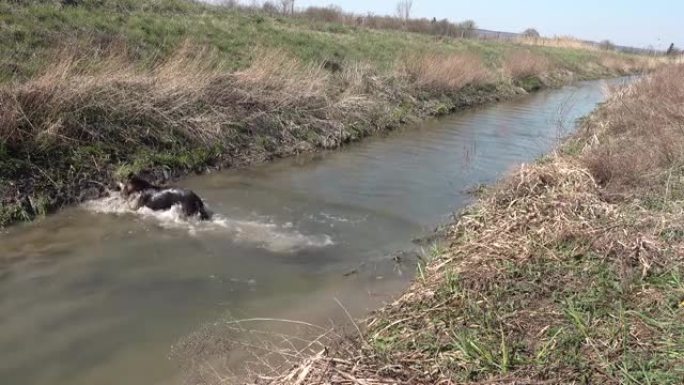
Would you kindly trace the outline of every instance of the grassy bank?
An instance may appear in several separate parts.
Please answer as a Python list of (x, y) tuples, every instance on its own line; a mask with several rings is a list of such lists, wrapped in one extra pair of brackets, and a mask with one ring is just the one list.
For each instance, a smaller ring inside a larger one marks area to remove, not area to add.
[(583, 123), (582, 130), (556, 153), (523, 168), (482, 194), (478, 203), (468, 208), (447, 231), (448, 246), (436, 252), (412, 287), (399, 300), (374, 315), (364, 325), (363, 337), (332, 352), (323, 352), (270, 383), (344, 384), (450, 384), (461, 383), (484, 384), (680, 384), (684, 382), (684, 101), (684, 65), (665, 68), (630, 87), (619, 90)]
[(575, 79), (593, 78), (633, 73), (654, 67), (653, 59), (602, 51), (447, 38), (407, 32), (379, 30), (253, 11), (215, 7), (187, 1), (84, 1), (78, 6), (64, 6), (48, 1), (0, 2), (0, 226), (45, 214), (57, 208), (99, 196), (117, 175), (144, 170), (155, 180), (214, 167), (233, 166), (325, 148), (333, 148), (412, 120), (505, 98)]

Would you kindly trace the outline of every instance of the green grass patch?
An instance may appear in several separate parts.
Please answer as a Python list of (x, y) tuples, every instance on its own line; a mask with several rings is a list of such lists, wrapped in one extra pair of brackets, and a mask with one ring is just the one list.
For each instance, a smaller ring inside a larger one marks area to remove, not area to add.
[[(65, 44), (107, 45), (113, 41), (124, 41), (133, 57), (149, 65), (172, 53), (173, 49), (186, 40), (216, 48), (222, 54), (223, 68), (238, 69), (248, 65), (254, 47), (282, 49), (305, 61), (317, 63), (330, 58), (368, 62), (380, 69), (390, 69), (406, 54), (419, 52), (462, 53), (477, 54), (492, 69), (499, 67), (508, 53), (519, 48), (506, 42), (453, 39), (435, 40), (433, 36), (397, 31), (373, 30), (332, 23), (322, 23), (301, 18), (280, 17), (264, 13), (254, 13), (179, 0), (162, 2), (146, 0), (117, 4), (107, 1), (85, 1), (83, 5), (74, 7), (62, 7), (54, 3), (38, 2), (27, 5), (1, 4), (0, 21), (7, 27), (0, 30), (0, 80), (29, 78), (49, 64), (54, 47)], [(602, 53), (579, 49), (544, 47), (523, 47), (533, 52), (542, 54), (563, 68), (583, 73), (588, 62), (597, 62)]]

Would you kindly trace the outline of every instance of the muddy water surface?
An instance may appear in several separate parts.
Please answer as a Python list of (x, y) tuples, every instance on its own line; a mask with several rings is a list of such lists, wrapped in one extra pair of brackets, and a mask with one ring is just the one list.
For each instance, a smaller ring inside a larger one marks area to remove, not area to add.
[(425, 234), (471, 199), (466, 190), (482, 183), (490, 183), (510, 169), (534, 159), (554, 146), (560, 136), (604, 98), (604, 82), (587, 82), (558, 90), (546, 91), (511, 102), (463, 112), (350, 146), (340, 151), (280, 161), (253, 168), (184, 179), (180, 184), (198, 192), (216, 214), (214, 221), (203, 223), (181, 221), (176, 213), (133, 212), (114, 197), (67, 210), (36, 223), (15, 227), (0, 235), (0, 383), (10, 385), (161, 384), (183, 382), (178, 360), (168, 359), (173, 346), (205, 325), (231, 318), (287, 318), (323, 324), (347, 319), (339, 303), (356, 317), (385, 302), (405, 288), (415, 272), (414, 260), (406, 253), (397, 264), (395, 252), (414, 249), (411, 239)]

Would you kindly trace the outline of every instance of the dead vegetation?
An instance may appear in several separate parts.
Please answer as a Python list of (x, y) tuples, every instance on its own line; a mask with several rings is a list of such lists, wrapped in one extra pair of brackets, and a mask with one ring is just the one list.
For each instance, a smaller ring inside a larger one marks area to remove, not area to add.
[(67, 51), (58, 53), (59, 60), (32, 80), (3, 87), (0, 91), (3, 114), (0, 118), (0, 137), (7, 148), (15, 149), (38, 142), (48, 145), (71, 144), (85, 144), (91, 141), (122, 141), (136, 144), (149, 140), (159, 142), (182, 140), (205, 143), (217, 140), (229, 133), (231, 124), (238, 126), (246, 125), (264, 113), (277, 113), (287, 109), (318, 109), (329, 110), (333, 107), (329, 93), (330, 77), (321, 66), (303, 64), (284, 52), (277, 51), (267, 52), (257, 50), (252, 65), (242, 71), (226, 72), (217, 67), (215, 54), (208, 49), (185, 45), (168, 59), (159, 62), (150, 71), (141, 71), (123, 54), (111, 53), (93, 62)]
[(504, 74), (508, 77), (514, 80), (522, 79), (533, 76), (538, 76), (546, 74), (550, 71), (552, 67), (550, 61), (545, 57), (528, 51), (520, 50), (509, 54), (505, 59), (503, 65)]
[(449, 55), (431, 54), (425, 55), (415, 55), (407, 58), (404, 63), (406, 72), (410, 78), (420, 89), (434, 91), (451, 93), (456, 92), (467, 86), (480, 85), (493, 82), (494, 79), (490, 70), (484, 64), (480, 58), (474, 55), (464, 54), (453, 54)]
[(522, 36), (517, 39), (518, 42), (522, 44), (540, 46), (562, 48), (568, 48), (590, 50), (600, 50), (601, 48), (597, 45), (569, 36), (542, 37), (532, 36)]
[[(407, 55), (392, 68), (382, 70), (362, 61), (305, 61), (283, 50), (254, 48), (249, 64), (238, 70), (226, 69), (227, 62), (217, 49), (186, 41), (171, 53), (143, 65), (135, 58), (135, 52), (122, 41), (114, 39), (108, 43), (81, 42), (70, 47), (53, 49), (49, 64), (29, 79), (3, 83), (0, 89), (0, 226), (42, 215), (59, 207), (99, 196), (116, 175), (124, 172), (148, 170), (166, 175), (204, 170), (208, 167), (241, 164), (322, 148), (332, 148), (419, 117), (433, 115), (522, 93), (517, 82), (520, 77), (533, 77), (520, 86), (529, 92), (544, 85), (540, 79), (564, 69), (552, 65), (543, 56), (529, 52), (512, 53), (506, 57), (503, 70), (471, 53), (438, 54), (429, 52)], [(591, 76), (611, 73), (612, 69), (597, 64)]]
[(635, 86), (617, 91), (616, 101), (605, 106), (592, 119), (597, 122), (587, 127), (592, 130), (586, 132), (595, 143), (585, 156), (589, 168), (601, 184), (613, 192), (628, 194), (645, 190), (656, 193), (665, 198), (681, 199), (682, 196), (671, 195), (679, 192), (675, 186), (681, 181), (675, 180), (684, 164), (684, 90), (679, 81), (684, 75), (684, 67), (679, 65), (668, 67), (647, 78)]
[[(248, 68), (235, 72), (221, 70), (213, 50), (185, 45), (169, 58), (158, 62), (148, 70), (140, 70), (126, 55), (116, 51), (90, 58), (87, 54), (74, 55), (70, 50), (59, 51), (53, 65), (29, 81), (3, 85), (0, 89), (0, 153), (3, 208), (0, 224), (32, 216), (63, 204), (73, 203), (82, 199), (81, 191), (94, 196), (118, 172), (149, 168), (173, 171), (191, 170), (216, 164), (258, 160), (268, 156), (292, 153), (318, 147), (329, 148), (397, 123), (385, 111), (392, 111), (394, 102), (408, 95), (408, 83), (398, 83), (396, 88), (386, 88), (374, 75), (371, 68), (361, 65), (350, 66), (333, 77), (321, 65), (305, 64), (283, 52), (256, 50), (253, 62)], [(415, 104), (406, 113), (419, 111)], [(35, 207), (34, 201), (43, 202), (42, 207)]]
[[(441, 20), (422, 18), (411, 18), (410, 5), (408, 9), (405, 3), (401, 2), (401, 9), (396, 16), (365, 14), (357, 14), (350, 12), (345, 12), (340, 6), (330, 5), (324, 7), (316, 6), (310, 6), (299, 12), (290, 13), (290, 16), (318, 23), (333, 23), (353, 28), (363, 27), (378, 30), (405, 31), (446, 37), (469, 38), (475, 37), (476, 23), (471, 20), (454, 23), (445, 18)], [(245, 5), (233, 5), (253, 12), (262, 12), (273, 13), (274, 9), (271, 3), (265, 2), (261, 8)]]
[(322, 351), (267, 383), (274, 384), (544, 384), (548, 383), (681, 384), (684, 380), (684, 229), (681, 218), (684, 213), (683, 122), (684, 87), (681, 65), (665, 69), (625, 89), (616, 91), (613, 97), (586, 121), (580, 134), (571, 140), (556, 154), (529, 166), (524, 166), (482, 196), (479, 202), (461, 214), (448, 233), (449, 246), (438, 252), (404, 296), (366, 320), (363, 337), (352, 346), (338, 351)]

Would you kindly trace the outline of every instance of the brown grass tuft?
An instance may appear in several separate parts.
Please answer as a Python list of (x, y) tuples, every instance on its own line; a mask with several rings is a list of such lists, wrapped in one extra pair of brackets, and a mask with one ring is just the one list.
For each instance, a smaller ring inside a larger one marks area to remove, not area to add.
[(482, 60), (478, 56), (466, 54), (453, 54), (449, 55), (435, 54), (428, 54), (424, 55), (416, 55), (406, 58), (403, 64), (405, 71), (411, 80), (417, 87), (421, 89), (439, 92), (455, 92), (466, 86), (482, 84), (491, 82), (493, 78), (491, 71), (487, 69)]
[[(333, 68), (322, 63), (305, 63), (282, 51), (255, 50), (252, 62), (240, 71), (222, 69), (224, 61), (216, 51), (186, 42), (167, 58), (143, 65), (130, 58), (125, 46), (109, 51), (98, 48), (93, 51), (59, 50), (45, 71), (26, 81), (3, 84), (0, 88), (0, 160), (8, 172), (1, 178), (13, 181), (10, 187), (0, 190), (3, 211), (11, 210), (11, 215), (0, 215), (0, 224), (32, 217), (35, 208), (16, 199), (39, 193), (49, 209), (85, 199), (84, 190), (92, 197), (121, 170), (166, 169), (182, 171), (202, 169), (209, 164), (252, 161), (319, 148), (332, 148), (405, 121), (415, 114), (427, 114), (435, 107), (414, 97), (415, 85), (396, 74), (380, 74), (369, 64), (342, 61)], [(448, 92), (475, 81), (478, 77), (469, 72), (466, 76), (450, 80)], [(422, 71), (420, 79), (423, 85), (430, 75)], [(494, 97), (493, 92), (480, 98)], [(442, 92), (441, 87), (429, 91)]]
[[(681, 362), (683, 332), (667, 309), (666, 290), (646, 283), (668, 273), (668, 265), (684, 263), (684, 239), (668, 243), (659, 235), (667, 231), (682, 231), (674, 213), (652, 214), (637, 205), (617, 206), (605, 201), (591, 175), (576, 160), (554, 158), (550, 164), (524, 167), (467, 211), (449, 230), (450, 247), (440, 253), (403, 297), (367, 320), (366, 344), (337, 351), (329, 355), (316, 355), (266, 383), (276, 385), (292, 384), (295, 377), (308, 384), (370, 383), (375, 384), (415, 383), (463, 384), (575, 383), (587, 378), (606, 384), (621, 384), (623, 361), (635, 357), (659, 355), (661, 372), (646, 373), (667, 383), (678, 374), (667, 375)], [(658, 330), (644, 326), (641, 317), (663, 318)], [(626, 375), (640, 378), (642, 368), (630, 368)], [(643, 333), (650, 333), (651, 338), (642, 340)], [(633, 335), (619, 330), (632, 330)]]
[(544, 56), (527, 51), (516, 51), (507, 55), (504, 60), (503, 69), (505, 75), (513, 79), (523, 79), (532, 76), (539, 76), (548, 72), (551, 68), (551, 62)]
[(211, 52), (200, 50), (191, 52), (190, 47), (183, 47), (174, 55), (147, 71), (137, 70), (125, 55), (119, 52), (112, 52), (93, 59), (67, 51), (60, 52), (51, 67), (30, 81), (3, 87), (0, 91), (8, 112), (0, 122), (0, 137), (9, 147), (20, 147), (34, 141), (45, 143), (80, 144), (90, 141), (133, 140), (142, 138), (132, 127), (138, 125), (144, 125), (154, 129), (150, 134), (159, 135), (156, 139), (162, 141), (177, 133), (184, 133), (187, 138), (203, 136), (203, 132), (197, 124), (193, 124), (191, 113), (205, 88), (217, 74), (207, 63), (211, 63)]
[(571, 36), (557, 36), (555, 37), (520, 37), (516, 40), (522, 44), (540, 46), (562, 48), (568, 48), (588, 50), (597, 50), (601, 49), (597, 45), (586, 42)]
[[(266, 110), (273, 112), (298, 106), (314, 108), (329, 107), (326, 98), (327, 76), (320, 67), (303, 64), (281, 52), (259, 53), (249, 67), (236, 73), (223, 72), (217, 65), (214, 52), (186, 44), (167, 59), (156, 64), (149, 70), (137, 70), (124, 55), (114, 53), (92, 60), (63, 51), (46, 71), (30, 81), (3, 87), (0, 91), (0, 100), (4, 108), (0, 118), (0, 137), (9, 147), (17, 147), (35, 140), (43, 142), (80, 143), (84, 141), (129, 141), (134, 142), (175, 140), (174, 134), (193, 142), (209, 142), (222, 136), (223, 122), (248, 119), (250, 114)], [(241, 109), (240, 103), (258, 105), (257, 109)], [(135, 127), (146, 126), (146, 132), (143, 136)]]
[(584, 155), (585, 162), (601, 184), (617, 192), (636, 194), (648, 190), (658, 190), (664, 194), (669, 187), (664, 182), (677, 170), (684, 166), (684, 91), (684, 84), (680, 81), (684, 76), (684, 65), (673, 65), (660, 70), (625, 89), (616, 91), (615, 95), (584, 127), (583, 136), (587, 138), (589, 145)]
[(616, 73), (624, 75), (653, 72), (655, 70), (665, 65), (670, 64), (669, 59), (665, 57), (627, 55), (612, 53), (602, 53), (599, 63), (606, 68)]
[[(321, 65), (305, 64), (278, 49), (268, 51), (258, 51), (251, 65), (246, 69), (235, 73), (236, 84), (246, 89), (250, 89), (254, 96), (268, 99), (272, 102), (282, 106), (299, 104), (304, 105), (308, 102), (323, 99), (326, 95), (329, 77)], [(320, 102), (314, 104), (319, 107)]]

